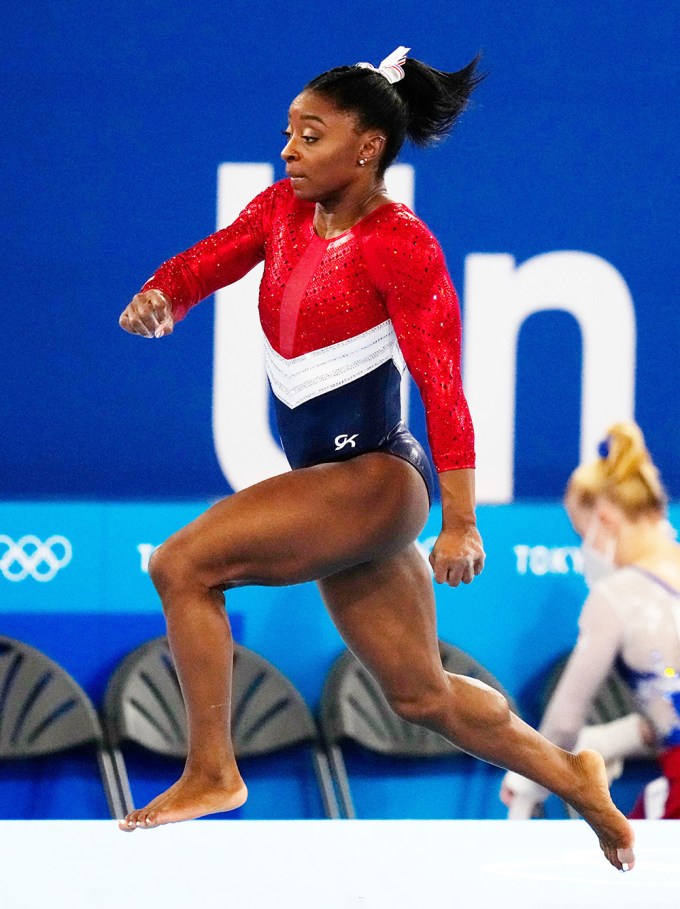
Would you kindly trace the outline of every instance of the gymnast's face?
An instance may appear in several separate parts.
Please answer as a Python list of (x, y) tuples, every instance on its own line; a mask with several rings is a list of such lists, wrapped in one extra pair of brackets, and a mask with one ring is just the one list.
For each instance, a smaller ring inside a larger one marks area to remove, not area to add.
[(580, 496), (575, 492), (570, 490), (565, 497), (564, 504), (567, 515), (573, 528), (582, 540), (584, 539), (594, 519), (594, 509), (592, 504), (588, 506), (584, 505)]
[(360, 158), (373, 161), (384, 140), (375, 140), (374, 131), (361, 131), (355, 114), (340, 110), (323, 95), (310, 91), (303, 91), (293, 102), (289, 110), (288, 127), (284, 132), (287, 142), (281, 153), (296, 197), (308, 201), (331, 205), (340, 200), (345, 192), (357, 181), (363, 179), (365, 168), (358, 165)]
[(605, 553), (611, 550), (612, 542), (616, 540), (622, 522), (626, 521), (620, 509), (600, 495), (593, 503), (586, 505), (576, 491), (570, 489), (565, 497), (564, 503), (566, 511), (572, 526), (578, 535), (594, 549), (601, 553)]

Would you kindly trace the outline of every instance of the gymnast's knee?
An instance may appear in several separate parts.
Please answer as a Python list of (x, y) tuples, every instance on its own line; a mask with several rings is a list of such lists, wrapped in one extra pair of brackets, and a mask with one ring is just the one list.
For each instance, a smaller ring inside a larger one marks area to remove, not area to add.
[(406, 721), (439, 731), (445, 728), (449, 728), (452, 715), (463, 722), (486, 727), (500, 727), (508, 722), (510, 711), (507, 700), (500, 692), (477, 680), (445, 672), (441, 682), (411, 695), (397, 694), (388, 696), (389, 703), (394, 712)]
[(242, 584), (245, 576), (244, 567), (237, 559), (231, 558), (228, 551), (222, 552), (212, 558), (199, 538), (182, 531), (172, 536), (154, 551), (150, 558), (148, 568), (151, 579), (162, 601), (166, 615), (171, 602), (183, 599), (183, 595), (189, 595), (211, 591), (219, 591), (221, 595), (226, 590)]
[(429, 728), (438, 725), (438, 719), (447, 709), (449, 699), (446, 682), (443, 680), (427, 688), (422, 688), (417, 691), (393, 693), (385, 692), (391, 709), (402, 719), (408, 722), (424, 726)]
[(170, 602), (183, 595), (219, 586), (210, 577), (200, 553), (200, 549), (190, 537), (180, 533), (171, 537), (155, 550), (149, 561), (149, 575), (162, 601), (166, 613)]
[(184, 547), (171, 537), (154, 551), (149, 560), (148, 567), (149, 575), (159, 595), (163, 598), (180, 585), (182, 579), (190, 575), (190, 568)]

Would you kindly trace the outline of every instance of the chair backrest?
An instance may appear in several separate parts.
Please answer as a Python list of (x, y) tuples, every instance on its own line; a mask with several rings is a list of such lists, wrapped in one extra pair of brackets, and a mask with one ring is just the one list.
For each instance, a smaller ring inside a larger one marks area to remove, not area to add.
[[(405, 721), (393, 712), (376, 681), (350, 652), (346, 650), (335, 663), (326, 680), (322, 695), (320, 716), (323, 735), (328, 744), (332, 745), (344, 739), (351, 739), (373, 752), (406, 757), (431, 757), (460, 754), (460, 749), (436, 733)], [(439, 646), (443, 666), (447, 671), (477, 679), (500, 691), (511, 700), (497, 680), (471, 656), (453, 645), (440, 641)]]
[(16, 759), (56, 753), (87, 744), (102, 744), (103, 732), (96, 712), (88, 696), (71, 676), (60, 666), (37, 649), (9, 637), (0, 636), (0, 759)]
[[(114, 673), (108, 684), (104, 705), (105, 722), (111, 743), (116, 745), (125, 740), (132, 741), (152, 751), (173, 757), (185, 757), (187, 750), (187, 732), (185, 708), (178, 679), (166, 637), (160, 637), (150, 641), (129, 654)], [(232, 736), (237, 757), (246, 757), (268, 753), (298, 744), (318, 742), (319, 734), (311, 713), (297, 690), (283, 674), (261, 656), (240, 645), (235, 645), (232, 696)]]
[[(636, 711), (637, 709), (632, 690), (616, 668), (614, 667), (602, 683), (595, 696), (586, 717), (586, 725), (594, 725), (606, 723), (620, 718)], [(563, 673), (570, 656), (566, 654), (557, 660), (550, 671), (542, 694), (543, 708), (543, 713)]]

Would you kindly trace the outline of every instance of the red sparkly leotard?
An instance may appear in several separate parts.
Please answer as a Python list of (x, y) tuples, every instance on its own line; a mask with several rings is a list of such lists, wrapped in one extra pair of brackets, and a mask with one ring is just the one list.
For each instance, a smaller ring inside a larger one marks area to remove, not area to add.
[(399, 378), (405, 361), (423, 397), (432, 456), (438, 471), (474, 467), (473, 429), (460, 378), (460, 316), (458, 302), (439, 245), (425, 225), (404, 205), (390, 202), (374, 210), (341, 236), (326, 241), (313, 230), (314, 205), (295, 198), (289, 180), (280, 181), (257, 196), (231, 225), (163, 264), (142, 289), (161, 289), (171, 300), (175, 322), (183, 318), (191, 307), (220, 288), (238, 280), (259, 262), (265, 262), (259, 297), (259, 314), (265, 337), (267, 370), (274, 397), (284, 450), (293, 468), (385, 448), (385, 440), (404, 431), (400, 423)]

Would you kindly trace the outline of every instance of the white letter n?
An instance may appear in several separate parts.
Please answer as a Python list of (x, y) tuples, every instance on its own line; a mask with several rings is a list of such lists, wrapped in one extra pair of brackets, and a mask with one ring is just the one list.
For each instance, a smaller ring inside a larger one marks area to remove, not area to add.
[[(614, 267), (600, 257), (583, 252), (565, 251), (541, 254), (516, 267), (514, 258), (506, 254), (473, 254), (466, 257), (464, 308), (464, 383), (476, 431), (478, 499), (485, 502), (507, 502), (512, 500), (517, 338), (525, 318), (541, 310), (565, 310), (579, 323), (583, 342), (581, 421), (581, 459), (594, 456), (595, 445), (611, 422), (633, 417), (636, 331), (633, 303), (625, 281)], [(545, 418), (560, 420), (557, 394), (554, 411)]]

